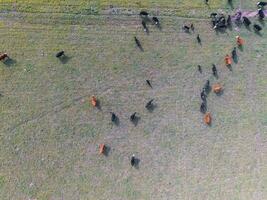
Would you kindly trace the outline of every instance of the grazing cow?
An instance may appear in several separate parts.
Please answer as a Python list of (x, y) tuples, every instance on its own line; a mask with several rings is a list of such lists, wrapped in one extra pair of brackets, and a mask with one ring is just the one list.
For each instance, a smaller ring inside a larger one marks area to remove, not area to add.
[(92, 96), (91, 99), (91, 103), (93, 107), (96, 107), (97, 105), (97, 100), (95, 96)]
[(207, 95), (206, 94), (204, 89), (203, 89), (200, 95), (202, 100), (205, 102), (206, 100)]
[(215, 65), (213, 63), (212, 67), (213, 65), (212, 69), (213, 75), (216, 76), (217, 76), (217, 69)]
[(232, 64), (231, 57), (227, 54), (225, 57), (225, 64), (228, 66)]
[(151, 82), (148, 80), (146, 80), (147, 85), (152, 88)]
[(114, 124), (117, 120), (117, 116), (114, 114), (116, 113), (110, 112), (111, 116), (111, 120)]
[(207, 109), (206, 103), (204, 102), (202, 102), (200, 108), (200, 112), (204, 114), (206, 113)]
[(267, 5), (267, 2), (257, 2), (257, 6), (259, 7), (263, 7)]
[(194, 32), (194, 26), (192, 22), (190, 26), (190, 27), (193, 32)]
[(198, 33), (197, 37), (197, 41), (200, 45), (201, 43), (201, 39)]
[(64, 51), (61, 51), (57, 53), (56, 56), (58, 58), (59, 58), (63, 56), (64, 56)]
[(265, 16), (264, 12), (262, 8), (258, 9), (258, 15), (260, 20), (263, 20)]
[(152, 19), (155, 24), (155, 25), (159, 25), (159, 19), (156, 17), (152, 17)]
[(217, 83), (213, 85), (212, 88), (213, 92), (217, 94), (219, 94), (222, 90), (222, 86), (218, 83)]
[(136, 45), (138, 46), (141, 51), (143, 51), (143, 50), (142, 46), (140, 42), (137, 38), (138, 37), (134, 37)]
[(183, 30), (188, 33), (189, 33), (190, 27), (186, 26), (188, 25), (183, 25)]
[(204, 122), (208, 125), (212, 124), (211, 123), (211, 114), (210, 113), (206, 113), (204, 116)]
[(136, 164), (136, 159), (134, 153), (131, 157), (130, 161), (131, 165), (131, 166), (135, 166)]
[(148, 109), (151, 109), (153, 107), (153, 103), (154, 99), (151, 100), (147, 103), (145, 107)]
[(133, 122), (136, 118), (136, 114), (138, 113), (134, 112), (130, 117), (130, 120)]
[(99, 147), (99, 154), (105, 154), (106, 147), (105, 144), (100, 144)]
[(199, 64), (198, 66), (198, 70), (201, 74), (202, 72), (202, 68)]
[(143, 19), (142, 21), (142, 25), (144, 29), (144, 32), (148, 33), (148, 29), (145, 21)]
[(7, 57), (8, 59), (8, 57), (7, 53), (0, 53), (0, 61), (2, 61), (6, 59)]
[(238, 46), (242, 46), (244, 44), (244, 40), (239, 36), (236, 36), (236, 41)]
[(231, 26), (232, 22), (231, 20), (231, 16), (229, 14), (228, 17), (226, 21), (227, 22), (227, 26)]
[(142, 11), (138, 14), (143, 17), (148, 17), (148, 12), (144, 11)]
[(262, 29), (262, 27), (257, 24), (254, 24), (253, 26), (255, 31), (258, 32), (260, 32)]
[(236, 51), (236, 47), (234, 47), (234, 49), (232, 51), (232, 58), (235, 59), (236, 59), (237, 55)]
[(207, 80), (204, 86), (204, 90), (206, 94), (208, 94), (210, 90), (210, 82), (211, 81)]
[(243, 16), (243, 24), (244, 22), (245, 26), (249, 26), (251, 23), (251, 22), (247, 17)]

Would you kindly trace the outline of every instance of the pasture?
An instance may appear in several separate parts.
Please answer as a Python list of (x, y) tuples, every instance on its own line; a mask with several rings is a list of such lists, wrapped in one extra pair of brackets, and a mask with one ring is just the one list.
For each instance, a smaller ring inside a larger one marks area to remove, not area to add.
[[(213, 0), (208, 8), (201, 0), (136, 0), (132, 1), (120, 0), (68, 0), (64, 1), (52, 0), (1, 0), (0, 5), (0, 52), (7, 52), (12, 59), (8, 64), (0, 62), (0, 200), (7, 200), (88, 200), (130, 200), (195, 199), (228, 200), (241, 199), (256, 200), (267, 199), (267, 70), (266, 66), (267, 36), (266, 27), (263, 22), (262, 35), (258, 35), (242, 26), (229, 29), (224, 33), (217, 33), (211, 28), (209, 15), (212, 11), (233, 14), (238, 6), (247, 11), (256, 11), (255, 0), (233, 0), (234, 10), (225, 1)], [(203, 122), (203, 115), (199, 111), (201, 90), (207, 79), (213, 84), (218, 82), (223, 85), (224, 91), (220, 96), (210, 92), (207, 100), (208, 110), (212, 116), (212, 126), (206, 126)], [(141, 9), (150, 11), (158, 16), (162, 25), (162, 31), (149, 23), (150, 35), (144, 34), (138, 14)], [(236, 35), (240, 35), (246, 41), (243, 50), (238, 50), (238, 63), (232, 65), (232, 72), (224, 65), (224, 56), (233, 50)], [(110, 147), (108, 156), (98, 155), (98, 146), (102, 142)], [(194, 23), (195, 33), (186, 34), (181, 28), (184, 23)], [(93, 94), (100, 100), (101, 109), (93, 108), (88, 101)], [(139, 168), (130, 167), (129, 159), (133, 153), (140, 159)], [(69, 59), (62, 63), (54, 56), (59, 50), (64, 50)], [(155, 99), (156, 108), (151, 113), (145, 109), (145, 105), (151, 98)], [(136, 111), (141, 118), (136, 127), (128, 119)], [(115, 126), (110, 122), (110, 112), (115, 112), (119, 118), (119, 125)], [(217, 66), (219, 79), (212, 77), (211, 68), (213, 63)], [(139, 51), (134, 42), (135, 35), (141, 42), (145, 52)], [(200, 34), (202, 47), (196, 43), (196, 34)], [(154, 89), (149, 88), (145, 82), (146, 78), (150, 80)], [(202, 75), (197, 70), (197, 65), (201, 65), (203, 69)], [(250, 19), (260, 24), (256, 18)]]

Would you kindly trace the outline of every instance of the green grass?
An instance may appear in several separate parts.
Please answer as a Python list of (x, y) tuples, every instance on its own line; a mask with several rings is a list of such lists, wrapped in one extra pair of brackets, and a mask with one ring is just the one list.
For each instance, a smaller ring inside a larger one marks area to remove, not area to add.
[[(15, 62), (9, 67), (0, 62), (0, 117), (0, 199), (91, 199), (229, 199), (264, 199), (266, 192), (266, 131), (267, 102), (266, 91), (266, 28), (261, 37), (242, 27), (238, 33), (235, 29), (223, 34), (216, 34), (211, 29), (208, 20), (195, 18), (180, 18), (175, 16), (187, 16), (183, 8), (191, 8), (196, 11), (193, 17), (200, 16), (206, 18), (209, 12), (220, 8), (224, 11), (231, 12), (222, 1), (213, 1), (210, 11), (201, 1), (192, 2), (186, 1), (71, 1), (32, 1), (16, 1), (16, 12), (1, 13), (0, 30), (1, 52), (7, 52)], [(150, 36), (143, 33), (138, 16), (114, 15), (102, 15), (110, 3), (121, 9), (123, 14), (129, 6), (136, 13), (143, 7), (154, 12), (158, 9), (163, 28), (161, 32), (149, 24)], [(224, 93), (221, 97), (211, 93), (208, 98), (208, 110), (212, 113), (213, 121), (212, 127), (206, 127), (203, 123), (203, 117), (199, 112), (199, 92), (208, 78), (212, 83), (219, 82), (223, 84)], [(233, 49), (237, 33), (241, 35), (246, 41), (243, 52), (238, 51), (239, 59), (238, 64), (234, 64), (232, 73), (224, 66), (223, 57)], [(144, 104), (151, 98), (155, 98), (158, 107), (151, 114), (144, 109)], [(134, 152), (141, 159), (139, 169), (130, 168), (129, 158)], [(182, 23), (195, 24), (196, 33), (191, 35), (181, 32)], [(63, 48), (70, 59), (64, 64), (55, 58), (55, 53)], [(102, 142), (111, 147), (108, 157), (98, 155), (98, 146)], [(88, 102), (91, 95), (96, 95), (101, 103), (101, 110), (93, 109)], [(129, 121), (129, 115), (137, 111), (142, 118), (135, 128)], [(110, 122), (110, 111), (116, 112), (120, 119), (120, 127), (113, 126)], [(217, 64), (219, 75), (218, 81), (211, 76), (211, 63)], [(141, 53), (135, 46), (133, 36), (140, 38), (145, 51)], [(11, 10), (14, 1), (2, 1), (1, 10)], [(86, 9), (95, 4), (97, 13), (86, 13)], [(255, 4), (250, 1), (242, 1), (243, 5), (252, 9)], [(195, 38), (198, 32), (203, 42), (202, 46), (197, 45)], [(152, 80), (153, 89), (149, 89), (144, 82), (147, 78)], [(203, 65), (203, 74), (199, 74), (196, 69), (197, 64)]]

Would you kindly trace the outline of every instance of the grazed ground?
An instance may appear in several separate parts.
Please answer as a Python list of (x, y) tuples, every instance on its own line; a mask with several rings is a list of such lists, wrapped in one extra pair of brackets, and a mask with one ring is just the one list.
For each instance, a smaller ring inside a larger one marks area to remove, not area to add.
[[(135, 2), (117, 1), (89, 1), (88, 6), (93, 2), (98, 13), (83, 13), (83, 1), (65, 1), (62, 6), (55, 1), (33, 3), (36, 1), (18, 1), (15, 5), (9, 1), (3, 1), (0, 25), (1, 30), (0, 34), (1, 50), (9, 53), (14, 62), (9, 65), (1, 64), (0, 71), (0, 158), (0, 199), (75, 199), (247, 199), (265, 199), (267, 195), (267, 158), (267, 123), (266, 58), (267, 40), (264, 26), (262, 37), (243, 27), (216, 34), (211, 28), (206, 13), (219, 9), (223, 12), (234, 12), (219, 1), (211, 5), (210, 11), (199, 0), (192, 18), (186, 18), (179, 5), (191, 7), (186, 1), (169, 1), (142, 1), (143, 5), (133, 6)], [(219, 82), (224, 86), (224, 93), (220, 96), (211, 93), (208, 98), (208, 111), (212, 114), (213, 122), (211, 127), (205, 126), (199, 110), (200, 100), (199, 94), (203, 85), (208, 78), (212, 83)], [(140, 7), (158, 11), (162, 24), (162, 32), (150, 25), (150, 36), (143, 33), (137, 13)], [(241, 35), (246, 41), (243, 51), (238, 51), (239, 60), (231, 72), (224, 66), (223, 57), (233, 49), (237, 33)], [(95, 95), (101, 100), (101, 110), (90, 107), (88, 100), (91, 95)], [(181, 29), (182, 23), (195, 23), (196, 33), (186, 34)], [(62, 63), (54, 57), (55, 53), (63, 48), (69, 58), (66, 63)], [(110, 147), (109, 156), (98, 156), (98, 146), (102, 142)], [(233, 3), (247, 10), (254, 10), (255, 1), (245, 1)], [(130, 168), (129, 157), (134, 153), (140, 160), (139, 169)], [(144, 104), (153, 97), (157, 106), (152, 113), (145, 110)], [(137, 111), (141, 119), (136, 127), (129, 122), (129, 115)], [(120, 123), (118, 127), (110, 123), (110, 110), (119, 115)], [(219, 73), (218, 81), (211, 76), (211, 63), (216, 63)], [(139, 37), (145, 52), (141, 52), (135, 47), (133, 36)], [(203, 45), (199, 46), (195, 40), (197, 32), (202, 37)], [(113, 9), (119, 10), (120, 14), (111, 14), (109, 4), (114, 4)], [(152, 79), (153, 90), (146, 86), (145, 79)], [(203, 74), (199, 74), (196, 69), (197, 64), (203, 65)], [(132, 8), (131, 15), (125, 11), (127, 7)]]

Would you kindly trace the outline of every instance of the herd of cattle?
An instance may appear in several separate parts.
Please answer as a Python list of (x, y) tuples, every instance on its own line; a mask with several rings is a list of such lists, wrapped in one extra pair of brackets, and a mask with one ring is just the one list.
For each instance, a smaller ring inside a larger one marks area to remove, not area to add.
[[(239, 11), (233, 16), (228, 15), (227, 17), (222, 14), (214, 13), (210, 14), (212, 27), (217, 31), (220, 31), (228, 28), (232, 26), (232, 20), (237, 24), (244, 24), (247, 28), (252, 24), (248, 17), (242, 16), (242, 12)], [(219, 83), (216, 83), (211, 86), (209, 80), (207, 80), (200, 94), (200, 97), (202, 101), (200, 105), (200, 112), (204, 114), (204, 121), (207, 125), (211, 125), (211, 114), (207, 110), (207, 96), (211, 90), (217, 94), (221, 93), (223, 89)], [(140, 15), (142, 21), (141, 22), (144, 32), (149, 33), (147, 23), (151, 23), (161, 29), (160, 22), (158, 18), (154, 16), (150, 17), (149, 13), (145, 11), (141, 11), (139, 15)], [(225, 57), (225, 64), (231, 69), (232, 60), (235, 60), (237, 57), (237, 50), (235, 46), (231, 53), (230, 57), (228, 53)], [(258, 10), (258, 16), (261, 22), (265, 16), (264, 12), (264, 8), (267, 4), (267, 2), (257, 2)], [(146, 103), (145, 108), (151, 112), (155, 106), (154, 99), (152, 99)], [(129, 118), (129, 119), (133, 124), (137, 125), (139, 117), (135, 111)], [(182, 28), (187, 34), (191, 30), (194, 32), (195, 29), (193, 24), (190, 24), (190, 26), (184, 24)], [(111, 116), (111, 122), (118, 125), (119, 118), (114, 112), (110, 112)], [(130, 163), (133, 167), (138, 165), (138, 159), (133, 154), (130, 159)], [(90, 100), (93, 107), (98, 107), (99, 103), (98, 99), (93, 95)], [(99, 154), (106, 154), (107, 145), (103, 144), (100, 144), (99, 149)], [(244, 43), (243, 39), (239, 36), (236, 36), (236, 42), (238, 47), (241, 48)], [(134, 40), (138, 48), (142, 51), (144, 50), (140, 41), (137, 37), (134, 37)], [(212, 64), (212, 73), (218, 80), (218, 72), (215, 64)], [(258, 33), (263, 29), (259, 24), (254, 23), (253, 27), (256, 33)], [(5, 61), (6, 59), (10, 59), (7, 53), (0, 53), (0, 61)], [(56, 58), (62, 59), (66, 56), (64, 51), (61, 51), (56, 54)], [(146, 80), (146, 84), (152, 89), (152, 85), (150, 80)], [(199, 44), (201, 44), (201, 39), (198, 33), (196, 39)], [(202, 67), (198, 64), (197, 68), (200, 73), (202, 73)], [(209, 0), (205, 0), (206, 4), (208, 4)], [(228, 0), (228, 3), (232, 3), (232, 0)]]

